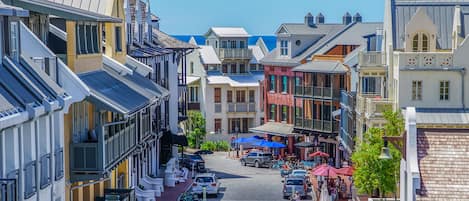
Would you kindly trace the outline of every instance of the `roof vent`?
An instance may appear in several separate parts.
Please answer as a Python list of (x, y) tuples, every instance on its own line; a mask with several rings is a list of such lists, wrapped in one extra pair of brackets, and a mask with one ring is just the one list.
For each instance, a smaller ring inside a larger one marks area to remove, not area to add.
[(305, 17), (305, 25), (306, 25), (310, 27), (314, 27), (315, 25), (314, 20), (314, 16), (309, 12)]
[(357, 12), (353, 17), (353, 22), (362, 22), (362, 16)]
[(324, 24), (325, 22), (325, 18), (323, 14), (321, 13), (319, 13), (316, 17), (316, 23), (319, 24)]
[(352, 23), (352, 15), (351, 17), (350, 13), (346, 12), (346, 13), (343, 17), (343, 24), (348, 25), (348, 24)]

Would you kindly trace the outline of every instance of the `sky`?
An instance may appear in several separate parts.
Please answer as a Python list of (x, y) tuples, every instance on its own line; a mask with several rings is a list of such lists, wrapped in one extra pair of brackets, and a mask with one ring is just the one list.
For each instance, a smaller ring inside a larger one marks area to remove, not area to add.
[(325, 17), (326, 23), (341, 22), (344, 14), (349, 11), (353, 16), (357, 11), (362, 15), (363, 21), (376, 22), (382, 21), (384, 9), (384, 0), (150, 0), (152, 11), (161, 18), (160, 25), (160, 29), (165, 32), (174, 35), (191, 35), (204, 34), (211, 26), (230, 26), (243, 27), (252, 35), (273, 35), (281, 23), (292, 23), (304, 21), (304, 16), (310, 11), (315, 17), (320, 11)]

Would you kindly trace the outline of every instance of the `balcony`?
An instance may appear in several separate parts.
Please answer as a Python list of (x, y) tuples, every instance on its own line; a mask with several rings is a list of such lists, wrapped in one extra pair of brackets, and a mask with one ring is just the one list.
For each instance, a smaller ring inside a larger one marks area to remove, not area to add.
[(252, 50), (251, 50), (247, 48), (220, 48), (219, 51), (219, 57), (221, 60), (228, 59), (251, 59), (252, 57)]
[(332, 87), (319, 87), (301, 86), (295, 86), (295, 96), (312, 97), (326, 99), (340, 99), (340, 90), (331, 88)]
[(188, 103), (188, 110), (200, 110), (200, 103), (194, 102), (192, 103)]
[(367, 69), (368, 68), (381, 68), (385, 67), (385, 63), (384, 56), (385, 55), (380, 52), (360, 52), (359, 55), (359, 65), (361, 69), (363, 68)]
[[(71, 179), (73, 181), (94, 180), (98, 179), (109, 170), (113, 168), (116, 164), (125, 159), (136, 146), (137, 135), (136, 124), (134, 120), (132, 123), (111, 125), (107, 126), (99, 127), (98, 133), (105, 133), (103, 134), (98, 134), (98, 138), (97, 141), (92, 141), (77, 143), (72, 143), (70, 147), (71, 152), (70, 155), (71, 159), (70, 162), (70, 166), (72, 174)], [(142, 131), (143, 136), (147, 135), (150, 132)]]
[(221, 103), (215, 103), (214, 105), (214, 109), (215, 113), (221, 113), (222, 109), (222, 107)]
[(0, 200), (5, 201), (15, 201), (17, 197), (17, 188), (16, 179), (0, 179)]
[(351, 111), (353, 111), (355, 106), (355, 102), (354, 97), (355, 99), (354, 95), (346, 91), (341, 91), (341, 98), (340, 102), (342, 106), (346, 107)]
[(228, 103), (228, 112), (255, 112), (255, 103)]
[(337, 121), (329, 121), (313, 119), (304, 119), (300, 117), (296, 117), (298, 118), (295, 118), (295, 128), (309, 130), (322, 132), (329, 133), (337, 133), (339, 130), (339, 122)]
[(340, 140), (343, 145), (344, 145), (347, 150), (351, 152), (354, 147), (354, 142), (352, 134), (347, 132), (346, 129), (342, 128), (341, 127), (340, 136)]
[(400, 69), (405, 68), (411, 69), (414, 68), (419, 68), (424, 69), (428, 68), (435, 69), (433, 68), (447, 69), (453, 67), (453, 54), (450, 52), (434, 52), (430, 53), (426, 52), (394, 52), (394, 61), (397, 61)]
[(374, 117), (381, 117), (383, 116), (383, 112), (388, 109), (392, 109), (393, 103), (394, 102), (389, 99), (383, 99), (371, 98), (367, 98), (366, 100), (366, 104), (365, 115), (367, 118)]

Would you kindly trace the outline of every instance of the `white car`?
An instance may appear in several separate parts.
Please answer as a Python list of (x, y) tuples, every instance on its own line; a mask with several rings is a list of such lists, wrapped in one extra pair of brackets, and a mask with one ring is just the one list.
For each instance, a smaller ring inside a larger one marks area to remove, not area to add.
[(193, 181), (194, 181), (192, 187), (192, 192), (196, 194), (203, 194), (204, 188), (207, 195), (213, 195), (216, 197), (218, 194), (219, 189), (220, 185), (216, 176), (212, 173), (205, 173), (203, 174), (197, 174)]

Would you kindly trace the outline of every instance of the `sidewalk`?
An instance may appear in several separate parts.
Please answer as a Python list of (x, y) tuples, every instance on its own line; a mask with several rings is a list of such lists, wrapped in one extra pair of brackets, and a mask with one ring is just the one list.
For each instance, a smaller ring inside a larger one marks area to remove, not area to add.
[[(176, 201), (180, 194), (184, 193), (192, 184), (192, 178), (189, 177), (187, 181), (184, 183), (175, 184), (177, 185), (174, 187), (164, 187), (164, 192), (161, 194), (163, 195), (155, 200), (160, 201)], [(189, 175), (191, 175), (190, 172)]]

